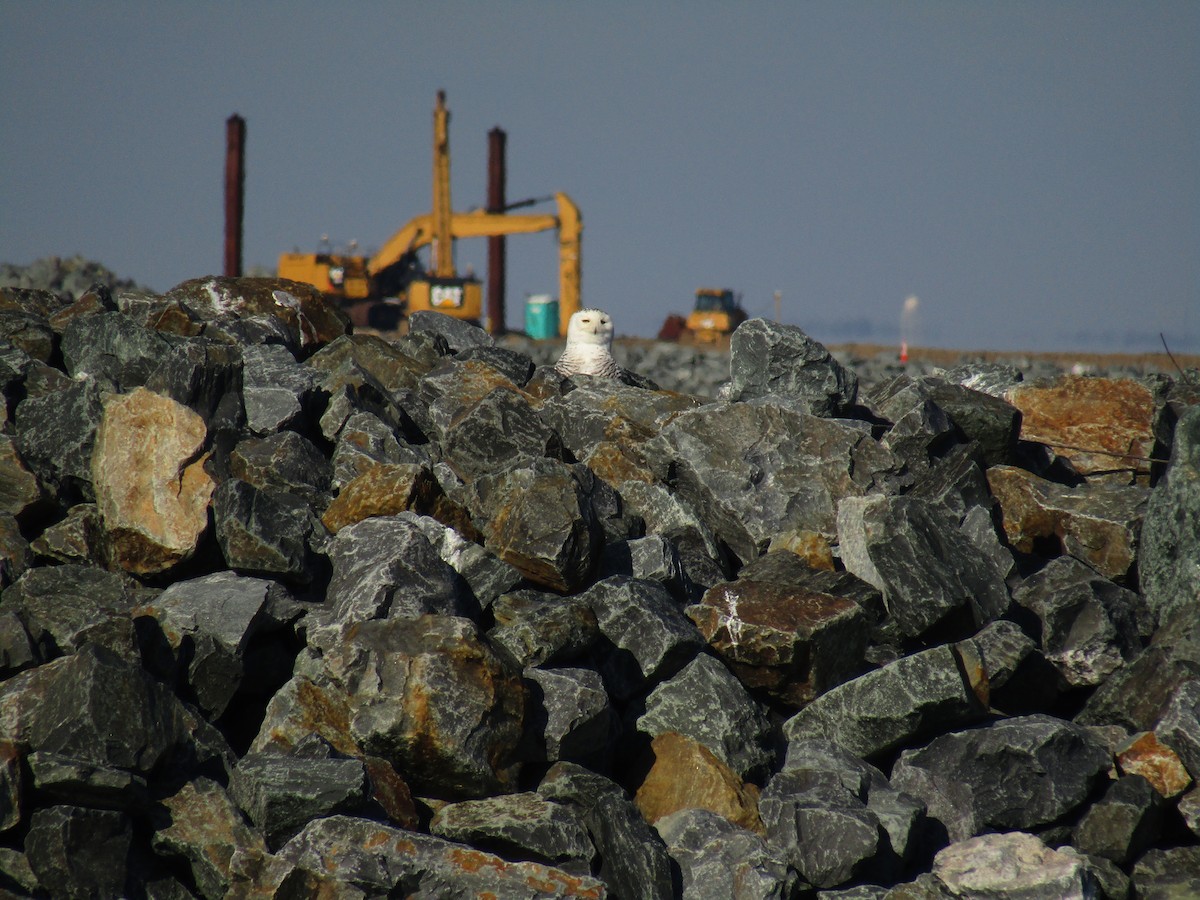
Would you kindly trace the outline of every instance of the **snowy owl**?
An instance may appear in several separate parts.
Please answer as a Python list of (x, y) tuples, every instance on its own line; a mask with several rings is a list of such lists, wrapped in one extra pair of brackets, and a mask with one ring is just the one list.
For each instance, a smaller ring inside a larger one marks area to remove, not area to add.
[(580, 374), (619, 379), (624, 373), (613, 357), (611, 351), (614, 330), (611, 317), (600, 309), (586, 308), (574, 313), (569, 320), (566, 347), (554, 367), (562, 376)]

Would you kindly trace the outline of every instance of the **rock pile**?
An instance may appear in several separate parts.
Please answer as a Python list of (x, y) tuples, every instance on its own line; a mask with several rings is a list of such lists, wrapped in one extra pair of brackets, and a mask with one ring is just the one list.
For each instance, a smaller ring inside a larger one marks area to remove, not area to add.
[(751, 319), (734, 334), (722, 399), (558, 374), (474, 328), (435, 314), (414, 315), (410, 334), (393, 342), (357, 333), (310, 289), (278, 280), (204, 278), (162, 294), (97, 287), (72, 300), (34, 289), (0, 288), (0, 893), (35, 896), (872, 898), (1185, 896), (1200, 893), (1200, 388), (1185, 381), (1063, 377), (1041, 383), (999, 366), (892, 376), (866, 384), (800, 330)]

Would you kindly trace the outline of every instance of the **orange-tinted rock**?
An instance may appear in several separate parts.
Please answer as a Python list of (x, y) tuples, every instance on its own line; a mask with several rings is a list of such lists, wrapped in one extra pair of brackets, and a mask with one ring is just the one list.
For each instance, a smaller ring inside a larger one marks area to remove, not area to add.
[(140, 387), (128, 394), (110, 396), (105, 402), (92, 457), (92, 476), (98, 507), (106, 532), (113, 564), (137, 575), (165, 572), (193, 554), (208, 523), (208, 508), (216, 484), (204, 470), (206, 431), (204, 420), (188, 407)]
[(1136, 559), (1141, 525), (1149, 495), (1149, 488), (1138, 485), (1121, 485), (1109, 483), (1090, 483), (1071, 488), (1043, 479), (1024, 469), (1007, 466), (993, 466), (987, 470), (988, 486), (999, 505), (1006, 538), (1011, 546), (1022, 552), (1054, 556), (1063, 551), (1090, 565), (1106, 577), (1120, 581), (1128, 575)]
[(637, 481), (649, 484), (657, 483), (653, 473), (618, 444), (610, 441), (598, 442), (585, 460), (588, 467), (599, 477), (610, 484), (617, 485), (627, 481)]
[(800, 530), (780, 535), (773, 539), (768, 547), (769, 551), (784, 549), (790, 551), (800, 557), (810, 568), (825, 571), (834, 571), (835, 567), (831, 547), (828, 539), (822, 533), (805, 530)]
[(0, 513), (9, 513), (15, 516), (19, 515), (42, 499), (42, 492), (36, 477), (26, 466), (17, 451), (11, 436), (6, 434), (0, 434)]
[(654, 763), (635, 795), (635, 802), (648, 822), (652, 823), (665, 816), (684, 808), (703, 808), (715, 813), (742, 827), (761, 833), (763, 829), (758, 813), (757, 788), (742, 782), (735, 772), (706, 747), (674, 732), (666, 732), (654, 738), (651, 745)]
[(1067, 458), (1081, 474), (1127, 483), (1148, 483), (1150, 463), (1145, 460), (1153, 455), (1155, 440), (1156, 399), (1150, 388), (1134, 380), (1065, 375), (1049, 384), (1023, 383), (1014, 386), (1005, 398), (1022, 412), (1021, 439), (1047, 444), (1059, 455)]
[(771, 583), (741, 580), (716, 585), (707, 591), (701, 603), (687, 608), (687, 613), (713, 649), (723, 658), (740, 681), (750, 689), (762, 689), (788, 705), (799, 707), (856, 673), (862, 662), (869, 629), (862, 609), (851, 599)]
[(1116, 752), (1116, 760), (1121, 772), (1126, 775), (1141, 775), (1164, 797), (1172, 798), (1182, 794), (1192, 782), (1192, 778), (1178, 756), (1171, 748), (1160, 742), (1154, 732), (1144, 732), (1134, 736)]
[(435, 495), (440, 492), (436, 480), (427, 467), (413, 464), (381, 464), (371, 468), (348, 483), (330, 504), (322, 517), (322, 522), (331, 533), (336, 533), (343, 528), (373, 516), (389, 516), (408, 510), (425, 513), (432, 508)]

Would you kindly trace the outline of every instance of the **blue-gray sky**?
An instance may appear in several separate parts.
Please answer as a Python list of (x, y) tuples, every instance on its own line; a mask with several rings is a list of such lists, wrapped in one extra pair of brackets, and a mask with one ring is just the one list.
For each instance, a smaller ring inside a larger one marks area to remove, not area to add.
[[(436, 91), (445, 88), (451, 113), (452, 195), (456, 210), (484, 204), (488, 130), (498, 125), (508, 133), (508, 199), (566, 191), (583, 210), (583, 302), (609, 310), (621, 334), (653, 335), (669, 312), (686, 312), (699, 285), (739, 289), (751, 314), (774, 316), (773, 291), (782, 293), (783, 319), (825, 342), (897, 342), (905, 297), (919, 296), (916, 342), (970, 349), (1157, 351), (1161, 331), (1175, 351), (1200, 353), (1200, 3), (1026, 0), (895, 2), (529, 2), (79, 2), (0, 0), (0, 263), (81, 254), (157, 290), (222, 269), (225, 120), (236, 112), (247, 120), (245, 265), (273, 267), (280, 251), (315, 248), (321, 234), (374, 249), (405, 222), (430, 208), (431, 119)], [(509, 239), (508, 323), (519, 327), (526, 295), (557, 291), (556, 243), (550, 233)], [(486, 270), (486, 241), (460, 241), (457, 266)]]

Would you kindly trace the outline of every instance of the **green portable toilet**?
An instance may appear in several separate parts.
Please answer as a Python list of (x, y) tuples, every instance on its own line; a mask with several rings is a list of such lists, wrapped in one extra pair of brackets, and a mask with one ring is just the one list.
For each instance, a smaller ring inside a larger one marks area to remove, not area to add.
[(529, 296), (526, 301), (525, 316), (525, 333), (531, 338), (538, 340), (545, 340), (557, 338), (559, 333), (559, 307), (558, 300), (544, 294)]

